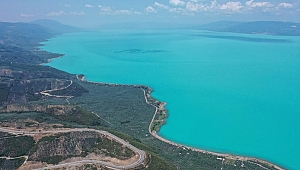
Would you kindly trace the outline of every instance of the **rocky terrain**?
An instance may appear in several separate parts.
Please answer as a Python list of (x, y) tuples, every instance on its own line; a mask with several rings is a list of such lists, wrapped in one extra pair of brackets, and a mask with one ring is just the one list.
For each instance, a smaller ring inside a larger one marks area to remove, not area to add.
[[(66, 128), (72, 129), (77, 128), (90, 128), (106, 130), (147, 153), (147, 161), (140, 167), (135, 168), (154, 170), (161, 169), (241, 169), (277, 169), (268, 165), (232, 159), (223, 159), (210, 154), (196, 152), (184, 147), (177, 147), (161, 141), (152, 136), (149, 132), (149, 126), (156, 108), (163, 104), (150, 96), (151, 91), (149, 87), (85, 82), (84, 75), (73, 75), (41, 64), (52, 58), (61, 56), (61, 54), (54, 54), (38, 50), (39, 43), (61, 32), (54, 29), (59, 27), (44, 28), (50, 23), (46, 22), (42, 25), (21, 23), (0, 23), (0, 69), (0, 123), (1, 127), (39, 132), (45, 130), (51, 130), (55, 131)], [(135, 153), (110, 138), (91, 132), (75, 132), (32, 135), (14, 135), (0, 132), (0, 169), (31, 169), (43, 167), (60, 162), (71, 162), (86, 158), (97, 159), (117, 164), (125, 164), (135, 160)], [(107, 169), (98, 164), (77, 165), (77, 169)], [(155, 118), (162, 120), (167, 114), (159, 112)], [(151, 130), (159, 130), (158, 125)]]
[[(45, 127), (50, 126), (45, 124), (36, 129), (31, 127), (19, 128), (13, 131), (13, 127), (9, 125), (5, 128), (0, 127), (1, 131), (5, 131), (8, 130), (8, 132), (1, 132), (0, 149), (0, 165), (1, 169), (17, 169), (20, 165), (20, 169), (31, 169), (40, 168), (53, 165), (84, 161), (93, 161), (104, 162), (110, 165), (125, 166), (133, 164), (139, 160), (139, 153), (127, 147), (126, 143), (122, 143), (112, 135), (102, 131), (86, 129), (70, 129), (60, 128), (56, 130), (52, 129), (44, 130)], [(147, 165), (146, 158), (141, 165), (133, 166), (134, 169), (143, 167)], [(97, 163), (98, 167), (103, 164)]]
[(72, 77), (71, 75), (63, 72), (59, 72), (58, 70), (48, 67), (41, 66), (37, 65), (33, 66), (32, 65), (16, 64), (10, 64), (0, 63), (0, 89), (1, 95), (0, 100), (0, 104), (4, 105), (14, 103), (22, 103), (30, 101), (36, 101), (41, 99), (45, 97), (41, 92), (48, 90), (59, 89), (64, 89), (51, 92), (55, 95), (74, 96), (79, 96), (88, 91), (74, 81), (70, 86), (70, 84)]
[(93, 153), (96, 157), (108, 159), (107, 157), (123, 160), (129, 159), (135, 155), (135, 153), (126, 147), (123, 146), (119, 143), (103, 135), (99, 134), (95, 132), (69, 132), (71, 133), (59, 134), (51, 136), (47, 136), (42, 138), (37, 142), (36, 147), (32, 150), (28, 160), (31, 161), (40, 161), (55, 164), (67, 158), (72, 157), (85, 157)]

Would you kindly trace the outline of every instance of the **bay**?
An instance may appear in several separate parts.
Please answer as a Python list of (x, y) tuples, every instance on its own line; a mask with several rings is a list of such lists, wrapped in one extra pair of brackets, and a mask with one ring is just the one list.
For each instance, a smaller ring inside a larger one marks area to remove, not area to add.
[(86, 32), (60, 35), (45, 42), (42, 49), (66, 55), (62, 58), (54, 59), (47, 65), (75, 74), (85, 74), (89, 81), (125, 84), (140, 84), (149, 86), (155, 90), (153, 96), (161, 101), (167, 102), (169, 117), (159, 133), (163, 137), (178, 143), (207, 150), (261, 158), (290, 169), (300, 169), (300, 37), (220, 33), (195, 30), (100, 30), (92, 32)]

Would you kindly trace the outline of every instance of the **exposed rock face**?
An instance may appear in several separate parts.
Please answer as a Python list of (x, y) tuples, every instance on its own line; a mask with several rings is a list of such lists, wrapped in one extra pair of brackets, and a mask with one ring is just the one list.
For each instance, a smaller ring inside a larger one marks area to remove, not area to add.
[(5, 97), (3, 97), (2, 101), (6, 101), (8, 103), (25, 102), (35, 100), (37, 100), (41, 98), (41, 96), (40, 92), (46, 90), (63, 88), (69, 84), (69, 80), (62, 80), (51, 78), (43, 78), (43, 73), (36, 73), (36, 75), (33, 75), (33, 73), (24, 71), (16, 71), (11, 69), (3, 68), (0, 67), (0, 89), (4, 92), (2, 92)]
[(59, 115), (68, 114), (72, 112), (76, 112), (77, 109), (76, 106), (68, 105), (23, 105), (13, 104), (11, 105), (7, 105), (6, 107), (0, 108), (0, 113), (3, 112), (1, 113), (20, 112), (35, 112), (50, 113), (55, 115)]
[(89, 153), (93, 153), (97, 155), (103, 155), (123, 160), (124, 159), (128, 159), (134, 156), (134, 152), (129, 149), (130, 148), (125, 147), (121, 144), (103, 135), (96, 132), (85, 131), (83, 132), (72, 132), (60, 134), (57, 134), (53, 136), (46, 136), (39, 140), (35, 149), (29, 157), (29, 160), (34, 161), (51, 162), (54, 157), (60, 161), (70, 157), (86, 157)]
[(97, 137), (94, 135), (80, 135), (80, 133), (70, 133), (69, 136), (60, 136), (58, 135), (49, 137), (45, 137), (41, 139), (38, 143), (38, 147), (36, 151), (30, 157), (31, 160), (39, 160), (44, 157), (47, 156), (47, 157), (51, 157), (55, 155), (60, 155), (66, 157), (73, 155), (80, 155), (82, 151), (83, 140), (84, 140), (83, 136), (87, 138), (92, 137)]
[(3, 76), (8, 77), (13, 77), (12, 70), (10, 69), (0, 69), (0, 77), (5, 77)]
[(14, 64), (0, 63), (0, 94), (1, 92), (0, 101), (0, 105), (2, 104), (23, 103), (30, 101), (35, 101), (39, 100), (43, 97), (41, 92), (46, 91), (56, 91), (57, 95), (79, 96), (88, 91), (78, 84), (79, 83), (72, 82), (71, 78), (75, 78), (75, 76), (69, 74), (52, 68), (36, 65), (25, 65), (13, 63)]

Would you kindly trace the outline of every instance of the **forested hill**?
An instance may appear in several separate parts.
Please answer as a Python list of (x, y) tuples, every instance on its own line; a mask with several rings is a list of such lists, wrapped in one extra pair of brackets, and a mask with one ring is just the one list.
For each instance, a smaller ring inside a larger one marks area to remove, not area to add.
[(240, 22), (220, 21), (222, 22), (218, 22), (202, 25), (196, 28), (202, 30), (216, 31), (217, 32), (229, 32), (238, 33), (257, 34), (280, 35), (293, 36), (300, 36), (300, 24), (298, 23), (289, 22), (269, 21), (244, 22)]
[(62, 24), (59, 22), (51, 20), (44, 19), (42, 20), (38, 20), (31, 22), (31, 23), (39, 25), (44, 27), (48, 29), (49, 31), (50, 32), (56, 34), (69, 33), (74, 32), (78, 32), (84, 30), (76, 27), (74, 27), (67, 25)]
[[(31, 101), (35, 100), (39, 100), (43, 97), (40, 92), (44, 90), (47, 90), (55, 84), (62, 82), (69, 83), (71, 79), (75, 77), (75, 76), (50, 67), (43, 66), (39, 65), (46, 62), (53, 58), (61, 56), (61, 54), (50, 53), (39, 49), (40, 43), (58, 34), (53, 32), (53, 30), (37, 24), (29, 23), (16, 23), (0, 22), (0, 104), (14, 103)], [(75, 83), (74, 88), (70, 88), (67, 93), (75, 91), (81, 94), (86, 91)], [(77, 94), (72, 94), (72, 96), (77, 96)]]
[[(7, 63), (13, 62), (28, 64), (38, 64), (43, 63), (48, 61), (46, 60), (59, 56), (58, 54), (54, 54), (39, 50), (40, 42), (45, 41), (55, 35), (62, 34), (62, 33), (80, 31), (80, 29), (64, 25), (54, 21), (46, 20), (41, 20), (31, 23), (16, 23), (0, 22), (0, 62)], [(48, 28), (47, 23), (49, 26)]]
[(54, 34), (49, 31), (50, 30), (42, 26), (36, 24), (26, 23), (16, 23), (0, 22), (0, 33), (1, 31), (0, 38), (0, 43), (2, 44), (16, 46), (20, 47), (24, 47), (24, 45), (29, 46), (35, 44), (40, 41), (44, 41), (44, 40), (53, 36)]

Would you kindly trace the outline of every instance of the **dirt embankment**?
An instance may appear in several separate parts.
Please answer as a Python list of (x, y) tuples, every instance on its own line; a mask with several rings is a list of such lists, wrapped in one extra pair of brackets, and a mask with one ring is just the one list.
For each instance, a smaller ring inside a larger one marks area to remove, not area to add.
[(28, 104), (12, 104), (4, 107), (0, 108), (0, 113), (20, 112), (34, 112), (51, 113), (56, 115), (60, 115), (65, 114), (75, 111), (76, 111), (76, 106), (68, 105), (46, 105)]

